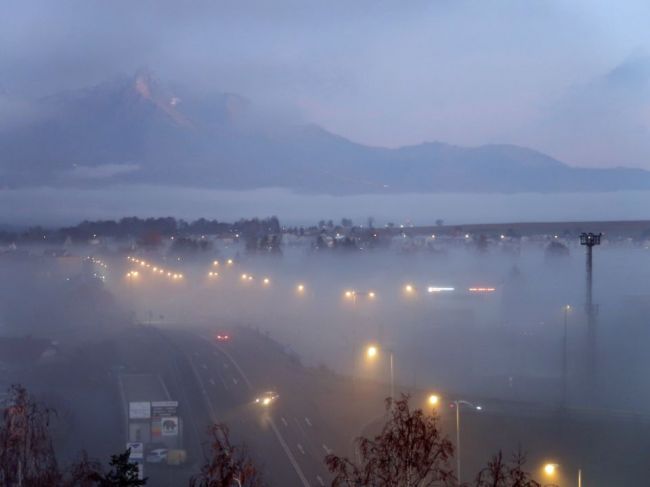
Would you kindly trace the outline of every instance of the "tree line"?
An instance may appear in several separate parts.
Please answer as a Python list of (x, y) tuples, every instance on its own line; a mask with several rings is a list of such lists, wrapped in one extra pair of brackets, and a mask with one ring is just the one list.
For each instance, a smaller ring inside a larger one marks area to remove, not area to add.
[(184, 220), (171, 217), (150, 218), (128, 217), (117, 220), (84, 221), (74, 226), (50, 229), (39, 226), (31, 227), (22, 231), (0, 231), (0, 240), (6, 243), (19, 242), (63, 242), (68, 238), (74, 241), (87, 241), (94, 238), (108, 237), (118, 239), (134, 238), (139, 239), (147, 239), (154, 235), (165, 237), (178, 236), (214, 235), (219, 236), (249, 236), (258, 237), (264, 235), (280, 234), (282, 230), (278, 217), (273, 216), (268, 218), (241, 219), (232, 223), (222, 222), (215, 219), (211, 220), (203, 218), (188, 222)]
[[(355, 440), (356, 460), (330, 453), (323, 460), (333, 476), (331, 487), (541, 487), (525, 469), (525, 455), (518, 452), (507, 462), (500, 451), (493, 456), (471, 482), (459, 484), (453, 470), (454, 446), (441, 430), (437, 415), (409, 408), (409, 395), (402, 395), (400, 399), (386, 399), (387, 418), (380, 432), (372, 438), (360, 437)], [(147, 485), (147, 479), (139, 479), (137, 464), (130, 461), (130, 450), (113, 455), (106, 466), (81, 452), (79, 460), (64, 468), (58, 464), (50, 433), (50, 422), (54, 411), (30, 396), (24, 387), (16, 385), (10, 389), (3, 411), (0, 429), (0, 485), (10, 487), (133, 487)], [(260, 471), (244, 446), (231, 444), (228, 426), (216, 423), (208, 428), (208, 452), (201, 469), (187, 481), (190, 487), (263, 487), (267, 485)]]

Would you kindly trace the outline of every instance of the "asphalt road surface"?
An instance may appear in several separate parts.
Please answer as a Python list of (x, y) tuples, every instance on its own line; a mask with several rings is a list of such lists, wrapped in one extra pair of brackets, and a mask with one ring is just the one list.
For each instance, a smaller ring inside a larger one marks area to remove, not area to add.
[[(189, 401), (196, 405), (192, 419), (195, 428), (199, 431), (211, 422), (224, 422), (229, 427), (235, 443), (245, 443), (256, 463), (261, 466), (264, 477), (272, 486), (317, 486), (330, 485), (331, 477), (324, 463), (324, 456), (334, 448), (345, 451), (358, 431), (353, 431), (327, 421), (323, 416), (311, 388), (309, 375), (273, 342), (253, 332), (246, 331), (235, 335), (227, 342), (217, 342), (210, 332), (190, 332), (169, 331), (165, 332), (187, 356), (194, 376), (187, 379), (196, 381), (201, 390)], [(270, 390), (277, 392), (280, 396), (267, 407), (254, 402), (257, 396)], [(200, 417), (206, 410), (209, 418)]]

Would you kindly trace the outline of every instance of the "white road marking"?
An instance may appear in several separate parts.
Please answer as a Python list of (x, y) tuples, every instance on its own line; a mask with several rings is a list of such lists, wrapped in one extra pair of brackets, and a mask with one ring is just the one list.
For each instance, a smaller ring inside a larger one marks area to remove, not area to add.
[(298, 450), (304, 455), (305, 455), (305, 452), (301, 444), (298, 443), (297, 446)]
[(208, 411), (209, 410), (212, 421), (215, 422), (217, 421), (217, 416), (213, 405), (205, 389), (203, 380), (200, 375), (194, 363), (194, 360), (190, 358), (190, 365), (193, 373), (197, 381), (201, 388)]
[(282, 421), (285, 427), (288, 427), (288, 423), (284, 417), (281, 417), (281, 421)]
[(311, 427), (313, 426), (309, 418), (307, 417), (305, 417), (305, 422)]
[(286, 454), (295, 471), (298, 476), (304, 487), (311, 487), (310, 483), (309, 483), (285, 441), (281, 434), (277, 428), (272, 418), (269, 419), (271, 427), (275, 434), (279, 442)]
[(318, 475), (316, 476), (317, 480), (321, 486), (325, 486), (325, 484), (322, 478)]
[(307, 435), (301, 423), (296, 417), (293, 418), (297, 428), (298, 428), (303, 435), (303, 436), (307, 437)]
[(232, 380), (235, 385), (239, 384), (238, 383), (237, 379), (233, 377), (232, 376)]
[(253, 389), (252, 385), (243, 371), (239, 365), (232, 357), (228, 352), (218, 345), (213, 343), (208, 339), (204, 337), (200, 337), (202, 338), (210, 343), (214, 346), (216, 346), (221, 353), (226, 356), (235, 367), (239, 373), (242, 377), (247, 386), (250, 390), (254, 390)]

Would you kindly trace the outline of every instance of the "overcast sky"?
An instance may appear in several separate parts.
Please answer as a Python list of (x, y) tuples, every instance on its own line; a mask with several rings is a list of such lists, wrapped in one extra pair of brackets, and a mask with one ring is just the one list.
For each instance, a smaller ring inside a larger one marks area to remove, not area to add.
[(178, 1), (64, 0), (35, 2), (0, 0), (0, 124), (12, 124), (30, 116), (28, 98), (70, 88), (84, 87), (146, 66), (166, 81), (239, 93), (259, 104), (292, 113), (356, 141), (374, 145), (395, 146), (436, 140), (466, 145), (489, 143), (516, 143), (540, 149), (571, 164), (598, 167), (623, 165), (650, 168), (650, 4), (647, 0), (607, 1), (597, 0), (430, 1), (332, 0)]

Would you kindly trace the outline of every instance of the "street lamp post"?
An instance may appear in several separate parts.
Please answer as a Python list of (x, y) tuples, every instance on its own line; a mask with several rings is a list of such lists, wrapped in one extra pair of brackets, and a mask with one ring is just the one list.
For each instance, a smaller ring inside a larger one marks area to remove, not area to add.
[(464, 400), (456, 400), (452, 402), (454, 403), (456, 410), (456, 446), (457, 452), (456, 456), (457, 464), (457, 476), (458, 484), (461, 485), (461, 454), (460, 431), (460, 406), (465, 405), (480, 411), (483, 407), (475, 405), (468, 401)]
[[(394, 352), (390, 349), (385, 350), (389, 353), (389, 359), (390, 381), (390, 392), (391, 404), (394, 400)], [(379, 351), (378, 347), (374, 345), (369, 345), (366, 351), (366, 354), (369, 359), (373, 359), (377, 355)]]
[(562, 370), (562, 408), (566, 408), (567, 404), (567, 393), (568, 359), (567, 353), (568, 337), (568, 313), (571, 309), (571, 305), (565, 305), (564, 310), (563, 343)]
[(390, 396), (392, 401), (394, 401), (395, 396), (394, 391), (394, 360), (393, 351), (391, 350), (389, 351), (390, 357)]
[(597, 308), (593, 303), (593, 247), (601, 244), (601, 233), (595, 234), (590, 232), (580, 234), (580, 244), (586, 247), (586, 301), (585, 305), (587, 314), (588, 326), (588, 345), (589, 349), (588, 353), (589, 367), (593, 378), (595, 363), (596, 329)]

